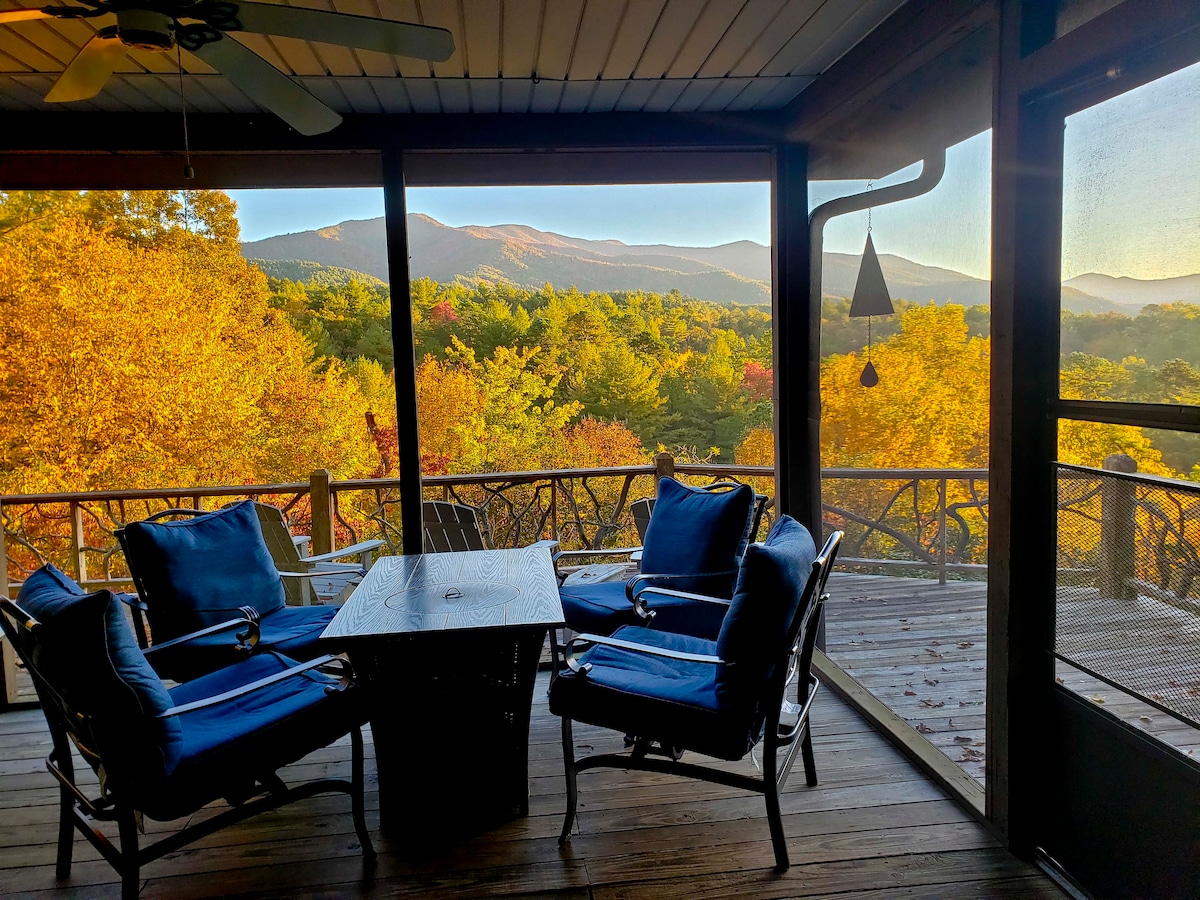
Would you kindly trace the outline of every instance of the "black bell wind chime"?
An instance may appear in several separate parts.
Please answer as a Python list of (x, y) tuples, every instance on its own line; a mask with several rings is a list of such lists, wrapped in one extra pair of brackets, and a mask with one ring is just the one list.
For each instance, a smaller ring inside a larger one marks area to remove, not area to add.
[(867, 317), (868, 323), (867, 362), (860, 376), (860, 384), (869, 388), (878, 384), (879, 377), (871, 359), (872, 340), (870, 319), (874, 316), (890, 315), (895, 312), (873, 243), (871, 232), (871, 211), (868, 207), (868, 219), (867, 236), (855, 289), (849, 312), (849, 317)]

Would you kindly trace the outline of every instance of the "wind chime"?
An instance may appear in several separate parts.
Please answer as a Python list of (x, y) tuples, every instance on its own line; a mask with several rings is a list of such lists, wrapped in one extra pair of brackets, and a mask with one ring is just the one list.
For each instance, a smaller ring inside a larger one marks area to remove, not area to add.
[[(868, 324), (867, 362), (860, 376), (860, 384), (869, 388), (878, 384), (879, 377), (871, 359), (872, 342), (871, 325), (872, 316), (893, 315), (894, 309), (873, 243), (871, 232), (871, 209), (868, 207), (868, 219), (867, 236), (855, 289), (849, 312), (849, 317), (867, 317)], [(868, 183), (868, 192), (872, 184)]]

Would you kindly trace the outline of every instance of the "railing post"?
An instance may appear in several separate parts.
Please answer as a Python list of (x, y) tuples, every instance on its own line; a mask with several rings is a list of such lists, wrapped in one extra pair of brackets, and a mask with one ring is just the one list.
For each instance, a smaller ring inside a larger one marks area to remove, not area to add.
[(675, 461), (673, 455), (667, 452), (658, 453), (654, 458), (655, 467), (654, 480), (656, 488), (659, 481), (665, 477), (673, 477), (675, 470)]
[[(3, 705), (15, 703), (17, 699), (16, 673), (17, 669), (14, 649), (6, 637), (0, 634), (0, 685), (3, 689)], [(6, 534), (3, 524), (2, 504), (0, 504), (0, 578), (0, 598), (10, 599), (9, 588), (9, 577), (7, 567)]]
[(77, 501), (71, 501), (69, 505), (71, 517), (72, 540), (73, 554), (75, 562), (77, 580), (82, 586), (87, 580), (87, 569), (84, 548), (86, 543), (84, 533), (83, 512), (82, 505)]
[(333, 502), (331, 486), (332, 476), (328, 469), (318, 469), (310, 475), (310, 501), (312, 516), (312, 525), (311, 538), (313, 556), (333, 552), (334, 516)]
[(939, 585), (945, 585), (947, 581), (947, 492), (947, 484), (948, 480), (944, 475), (940, 478), (939, 489)]
[[(1099, 581), (1098, 586), (1102, 597), (1131, 601), (1136, 599), (1137, 591), (1133, 582), (1136, 564), (1135, 531), (1136, 486), (1132, 481), (1101, 476), (1101, 523)], [(1132, 473), (1137, 471), (1137, 462), (1126, 454), (1113, 454), (1103, 460), (1102, 467), (1105, 471)]]

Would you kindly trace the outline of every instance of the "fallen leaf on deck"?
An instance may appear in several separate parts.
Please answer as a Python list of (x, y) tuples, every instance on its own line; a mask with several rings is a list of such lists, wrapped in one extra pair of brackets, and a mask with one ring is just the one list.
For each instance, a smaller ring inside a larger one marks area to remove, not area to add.
[(921, 707), (928, 708), (940, 708), (944, 706), (944, 701), (934, 702), (928, 699), (922, 699), (919, 704)]
[(1103, 704), (1105, 701), (1103, 697), (1095, 693), (1090, 699), (1094, 702), (1098, 704)]
[(940, 642), (936, 640), (933, 640), (930, 642), (932, 646), (940, 646)]
[(974, 646), (974, 642), (970, 641), (961, 641), (956, 645), (961, 649), (966, 649)]
[(958, 735), (954, 737), (954, 741), (960, 743), (970, 744), (972, 742), (972, 738), (968, 736), (962, 735)]
[(924, 723), (920, 723), (915, 726), (915, 730), (919, 733), (924, 734), (929, 734), (934, 733), (934, 729)]
[(936, 685), (940, 682), (936, 679), (932, 679), (926, 678), (924, 681), (925, 684), (932, 686)]
[(984, 761), (986, 756), (981, 752), (970, 748), (964, 748), (963, 754), (959, 758), (958, 762), (965, 762)]
[(909, 626), (905, 626), (900, 629), (902, 631), (908, 631), (910, 630)]
[(904, 696), (916, 696), (916, 693), (913, 691), (908, 690), (904, 691)]
[(1145, 715), (1139, 717), (1142, 722), (1149, 723), (1153, 721), (1152, 717)]

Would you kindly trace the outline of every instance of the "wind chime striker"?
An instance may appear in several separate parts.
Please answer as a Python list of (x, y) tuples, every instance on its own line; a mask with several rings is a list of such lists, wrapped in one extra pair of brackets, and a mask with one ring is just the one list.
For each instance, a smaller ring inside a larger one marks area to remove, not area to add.
[(870, 210), (868, 210), (868, 230), (859, 273), (848, 317), (868, 317), (868, 329), (867, 362), (860, 376), (860, 384), (869, 388), (878, 384), (879, 378), (871, 359), (872, 340), (871, 335), (871, 316), (890, 315), (895, 312), (871, 237)]

